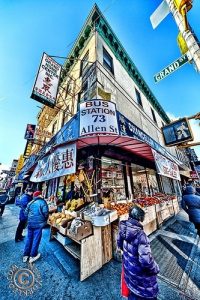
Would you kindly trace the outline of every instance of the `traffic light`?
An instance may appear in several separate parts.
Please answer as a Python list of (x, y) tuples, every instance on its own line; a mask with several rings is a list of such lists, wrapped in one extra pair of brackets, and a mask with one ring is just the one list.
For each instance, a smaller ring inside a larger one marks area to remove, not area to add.
[(188, 11), (192, 8), (192, 0), (174, 0), (174, 3), (180, 14), (183, 16), (184, 24), (185, 31), (189, 30), (188, 26), (187, 17), (186, 15)]

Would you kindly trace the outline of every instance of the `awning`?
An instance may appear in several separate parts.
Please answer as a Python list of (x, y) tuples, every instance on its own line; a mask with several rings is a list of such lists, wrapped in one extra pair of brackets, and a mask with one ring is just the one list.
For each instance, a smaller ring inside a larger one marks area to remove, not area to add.
[(90, 136), (79, 138), (77, 141), (77, 149), (79, 149), (90, 146), (97, 145), (114, 146), (123, 149), (132, 153), (136, 155), (151, 161), (155, 161), (154, 160), (151, 148), (149, 145), (136, 139), (124, 136), (119, 136), (114, 135), (114, 136), (101, 135), (99, 136)]

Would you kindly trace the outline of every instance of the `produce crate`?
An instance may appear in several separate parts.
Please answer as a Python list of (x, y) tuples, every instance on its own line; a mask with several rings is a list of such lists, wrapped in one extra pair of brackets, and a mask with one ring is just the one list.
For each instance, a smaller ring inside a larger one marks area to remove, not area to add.
[(71, 241), (68, 237), (64, 236), (58, 232), (57, 233), (57, 234), (53, 236), (64, 246), (67, 245), (71, 243)]
[(84, 224), (81, 226), (77, 228), (77, 232), (78, 233), (74, 234), (69, 230), (71, 229), (67, 229), (67, 236), (71, 237), (79, 241), (93, 234), (93, 227), (90, 221), (84, 221)]

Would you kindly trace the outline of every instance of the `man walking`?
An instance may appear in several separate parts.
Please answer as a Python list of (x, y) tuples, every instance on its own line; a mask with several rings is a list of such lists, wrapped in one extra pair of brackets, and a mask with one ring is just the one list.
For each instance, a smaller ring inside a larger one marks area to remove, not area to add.
[(32, 199), (33, 191), (31, 188), (28, 188), (25, 194), (23, 194), (20, 200), (20, 205), (19, 205), (21, 209), (20, 210), (19, 219), (19, 223), (16, 232), (15, 238), (15, 242), (23, 241), (24, 237), (22, 234), (23, 234), (23, 230), (25, 229), (27, 221), (27, 217), (25, 215), (25, 210), (28, 204)]
[(39, 252), (38, 254), (38, 250), (42, 235), (42, 230), (46, 224), (47, 223), (48, 215), (48, 206), (45, 200), (43, 199), (41, 191), (37, 191), (33, 193), (33, 199), (28, 205), (25, 211), (25, 214), (28, 218), (28, 233), (25, 247), (24, 251), (23, 262), (27, 262), (29, 258), (29, 262), (32, 263), (41, 257)]
[(197, 233), (200, 237), (200, 196), (196, 195), (196, 189), (192, 186), (187, 186), (185, 192), (185, 193), (182, 199), (182, 208), (186, 211), (189, 216), (189, 220), (194, 224), (196, 229), (197, 229)]

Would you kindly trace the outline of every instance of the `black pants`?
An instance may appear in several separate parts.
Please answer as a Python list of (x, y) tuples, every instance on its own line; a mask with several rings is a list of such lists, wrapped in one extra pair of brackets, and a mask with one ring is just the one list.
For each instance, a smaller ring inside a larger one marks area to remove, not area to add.
[(26, 225), (26, 221), (20, 220), (20, 221), (17, 228), (15, 238), (15, 240), (20, 240), (22, 237), (23, 230), (25, 229)]
[(5, 208), (5, 204), (1, 204), (0, 207), (0, 211), (1, 209), (0, 214), (0, 215), (4, 215), (3, 214)]

